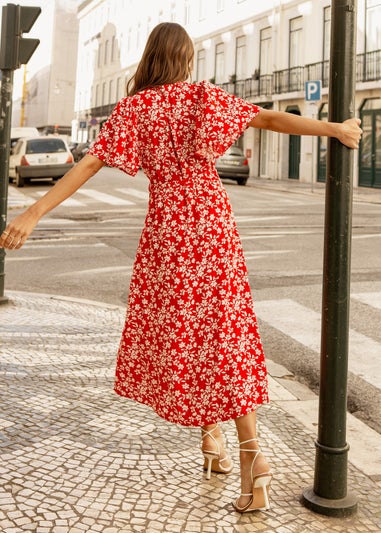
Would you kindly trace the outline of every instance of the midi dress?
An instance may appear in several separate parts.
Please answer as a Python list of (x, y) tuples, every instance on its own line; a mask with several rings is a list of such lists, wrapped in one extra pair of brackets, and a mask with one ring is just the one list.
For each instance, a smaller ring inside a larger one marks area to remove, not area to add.
[(160, 416), (168, 421), (186, 426), (201, 426), (234, 419), (254, 411), (260, 405), (268, 402), (268, 389), (265, 359), (258, 329), (243, 251), (229, 199), (215, 168), (215, 158), (222, 155), (260, 111), (258, 107), (234, 96), (208, 82), (178, 82), (144, 90), (132, 96), (121, 99), (104, 125), (89, 153), (132, 176), (141, 168), (149, 179), (149, 195), (148, 210), (137, 251), (130, 284), (125, 323), (118, 352), (114, 391), (122, 396), (150, 406)]

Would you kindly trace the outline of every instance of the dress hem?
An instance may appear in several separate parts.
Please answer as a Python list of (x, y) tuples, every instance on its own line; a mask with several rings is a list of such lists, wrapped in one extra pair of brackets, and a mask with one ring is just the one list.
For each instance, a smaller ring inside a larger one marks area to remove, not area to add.
[(151, 409), (161, 418), (166, 421), (171, 423), (180, 425), (184, 427), (201, 427), (213, 424), (228, 422), (249, 414), (252, 412), (256, 412), (257, 409), (263, 405), (266, 405), (270, 403), (269, 399), (253, 406), (246, 406), (239, 411), (230, 414), (225, 417), (220, 417), (213, 419), (201, 420), (197, 423), (186, 423), (183, 421), (176, 420), (169, 417), (165, 416), (158, 411), (154, 406), (148, 403), (140, 401), (132, 396), (123, 393), (119, 391), (114, 386), (114, 392), (119, 396), (146, 406)]

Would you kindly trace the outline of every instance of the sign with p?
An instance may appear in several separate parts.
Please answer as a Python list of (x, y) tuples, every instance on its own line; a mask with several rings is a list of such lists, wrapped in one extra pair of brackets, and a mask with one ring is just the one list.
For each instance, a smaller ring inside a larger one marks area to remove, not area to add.
[(306, 101), (319, 101), (321, 98), (321, 83), (320, 79), (315, 81), (309, 81), (305, 82), (305, 95)]

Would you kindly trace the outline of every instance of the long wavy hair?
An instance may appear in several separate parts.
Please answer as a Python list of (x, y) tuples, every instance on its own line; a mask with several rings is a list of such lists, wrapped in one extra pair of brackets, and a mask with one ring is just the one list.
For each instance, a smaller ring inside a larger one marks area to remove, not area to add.
[(184, 81), (190, 76), (193, 66), (194, 49), (192, 41), (185, 29), (180, 25), (176, 23), (165, 22), (159, 24), (153, 29), (148, 38), (143, 54), (136, 71), (127, 84), (127, 94), (131, 96), (144, 89), (175, 82)]

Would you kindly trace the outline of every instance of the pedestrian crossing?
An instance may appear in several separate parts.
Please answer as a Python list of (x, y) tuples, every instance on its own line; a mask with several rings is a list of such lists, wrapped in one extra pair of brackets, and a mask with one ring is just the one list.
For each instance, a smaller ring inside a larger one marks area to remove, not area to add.
[[(85, 207), (95, 203), (100, 203), (112, 206), (133, 206), (137, 205), (141, 206), (143, 203), (147, 203), (149, 196), (148, 192), (130, 188), (118, 188), (114, 190), (112, 194), (103, 192), (99, 190), (90, 188), (82, 188), (76, 192), (73, 196), (61, 203), (61, 206), (68, 207)], [(44, 195), (46, 191), (40, 191), (35, 194), (40, 197)]]
[[(320, 354), (321, 338), (321, 313), (311, 309), (291, 299), (284, 299), (256, 301), (255, 306), (257, 317), (310, 350)], [(381, 367), (380, 363), (381, 353), (381, 344), (375, 340), (359, 331), (361, 325), (357, 325), (355, 329), (350, 327), (349, 334), (349, 371), (377, 388), (381, 390)], [(351, 297), (352, 303), (359, 302), (366, 305), (375, 316), (375, 325), (381, 309), (381, 291), (371, 292), (353, 293)]]

